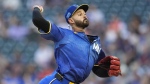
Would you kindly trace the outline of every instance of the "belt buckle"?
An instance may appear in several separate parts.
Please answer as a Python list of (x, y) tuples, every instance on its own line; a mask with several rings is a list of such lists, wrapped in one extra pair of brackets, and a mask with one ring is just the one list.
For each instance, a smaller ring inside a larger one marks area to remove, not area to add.
[(68, 83), (70, 84), (74, 84), (76, 83), (70, 82)]

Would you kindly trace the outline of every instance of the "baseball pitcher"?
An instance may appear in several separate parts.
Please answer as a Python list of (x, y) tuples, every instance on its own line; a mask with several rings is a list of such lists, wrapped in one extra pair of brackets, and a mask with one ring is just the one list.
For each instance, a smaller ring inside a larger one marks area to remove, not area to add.
[(118, 76), (121, 74), (120, 65), (120, 59), (114, 56), (105, 56), (105, 52), (104, 54), (102, 47), (101, 49), (100, 39), (98, 36), (86, 35), (84, 31), (85, 28), (89, 26), (89, 21), (86, 15), (86, 13), (89, 7), (87, 4), (78, 5), (74, 4), (69, 7), (66, 12), (65, 15), (66, 22), (72, 27), (73, 31), (65, 28), (58, 27), (57, 25), (53, 24), (42, 17), (41, 13), (43, 12), (43, 7), (41, 6), (35, 5), (33, 9), (33, 18), (32, 16), (33, 23), (38, 29), (39, 32), (42, 37), (48, 40), (52, 40), (55, 44), (55, 58), (58, 65), (58, 67), (51, 75), (47, 76), (40, 81), (39, 84), (79, 84), (85, 80), (89, 75), (91, 70), (98, 76), (101, 77), (105, 77)]

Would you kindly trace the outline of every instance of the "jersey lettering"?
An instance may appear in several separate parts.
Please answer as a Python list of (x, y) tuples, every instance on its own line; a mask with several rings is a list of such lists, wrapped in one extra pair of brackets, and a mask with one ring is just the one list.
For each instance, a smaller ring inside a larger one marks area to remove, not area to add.
[(97, 43), (94, 43), (93, 45), (93, 49), (99, 54), (101, 49)]

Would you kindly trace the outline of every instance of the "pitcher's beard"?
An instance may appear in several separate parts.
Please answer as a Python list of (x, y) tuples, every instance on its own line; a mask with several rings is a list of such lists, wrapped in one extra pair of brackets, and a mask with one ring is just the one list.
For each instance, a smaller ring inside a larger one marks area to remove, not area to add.
[(84, 29), (89, 26), (89, 22), (88, 19), (84, 19), (83, 21), (75, 20), (75, 22), (76, 26), (80, 27)]

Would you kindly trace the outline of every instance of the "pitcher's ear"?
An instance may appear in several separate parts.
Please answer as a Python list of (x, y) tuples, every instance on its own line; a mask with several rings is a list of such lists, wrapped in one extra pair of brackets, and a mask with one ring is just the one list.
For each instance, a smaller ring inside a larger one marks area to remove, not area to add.
[(75, 21), (71, 18), (68, 19), (69, 24), (75, 23), (73, 22)]

